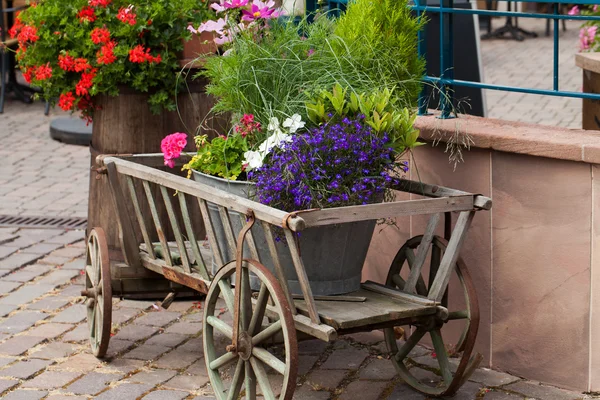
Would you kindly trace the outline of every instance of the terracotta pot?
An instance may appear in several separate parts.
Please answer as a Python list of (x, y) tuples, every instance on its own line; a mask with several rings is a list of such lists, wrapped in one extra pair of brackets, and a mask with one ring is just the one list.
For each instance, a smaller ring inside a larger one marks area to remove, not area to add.
[(200, 60), (194, 62), (199, 56), (217, 53), (218, 47), (214, 42), (214, 34), (211, 32), (203, 32), (199, 35), (194, 35), (191, 40), (184, 42), (184, 47), (180, 62), (182, 66), (186, 66), (196, 67), (199, 62), (201, 64)]

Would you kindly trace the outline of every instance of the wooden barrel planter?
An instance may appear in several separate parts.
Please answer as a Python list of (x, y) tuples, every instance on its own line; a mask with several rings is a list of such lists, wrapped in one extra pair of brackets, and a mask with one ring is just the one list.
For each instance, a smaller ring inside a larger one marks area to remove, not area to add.
[[(187, 90), (177, 97), (178, 111), (169, 112), (165, 111), (158, 115), (152, 114), (148, 104), (148, 95), (124, 87), (118, 97), (98, 96), (97, 101), (99, 109), (95, 112), (91, 147), (91, 169), (89, 185), (88, 232), (94, 227), (102, 227), (106, 233), (107, 242), (112, 259), (122, 259), (117, 219), (107, 176), (96, 163), (96, 156), (103, 154), (126, 154), (159, 153), (161, 140), (168, 134), (176, 132), (184, 132), (188, 134), (188, 145), (186, 151), (195, 152), (193, 138), (200, 123), (216, 132), (224, 132), (227, 123), (222, 119), (207, 117), (214, 102), (204, 91), (206, 81), (195, 80), (188, 84)], [(148, 227), (154, 224), (145, 198), (139, 198)], [(161, 220), (166, 220), (167, 216), (164, 204), (157, 210)], [(191, 211), (201, 220), (200, 213), (196, 205), (190, 205)], [(171, 169), (165, 166), (165, 171), (181, 174), (180, 168)], [(168, 240), (173, 240), (172, 232), (164, 232)], [(197, 237), (204, 237), (204, 231), (199, 231)], [(161, 193), (154, 193), (157, 199), (161, 198)], [(128, 214), (133, 216), (135, 211), (131, 209)], [(137, 193), (143, 193), (144, 189), (140, 187)], [(127, 183), (123, 182), (122, 187), (127, 188)]]

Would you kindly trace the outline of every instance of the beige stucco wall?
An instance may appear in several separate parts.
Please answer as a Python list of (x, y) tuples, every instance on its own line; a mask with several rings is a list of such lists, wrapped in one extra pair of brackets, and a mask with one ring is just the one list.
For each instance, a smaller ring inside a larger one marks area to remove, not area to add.
[[(475, 136), (475, 147), (464, 153), (464, 161), (454, 170), (444, 151), (445, 146), (424, 146), (415, 151), (410, 178), (490, 196), (494, 203), (491, 211), (477, 213), (461, 254), (468, 266), (477, 287), (481, 312), (481, 320), (476, 349), (484, 355), (486, 365), (531, 379), (575, 390), (600, 390), (600, 267), (597, 254), (600, 248), (600, 218), (597, 213), (600, 196), (599, 169), (595, 163), (584, 162), (584, 146), (595, 148), (600, 145), (600, 134), (581, 134), (581, 147), (578, 154), (576, 146), (578, 131), (536, 130), (531, 126), (498, 122), (495, 129), (491, 129), (489, 120), (480, 120), (486, 135)], [(382, 281), (397, 250), (408, 237), (421, 234), (424, 228), (424, 217), (413, 217), (398, 221), (399, 229), (388, 228), (375, 234), (365, 270), (365, 278)], [(423, 137), (431, 137), (434, 133), (429, 124), (436, 124), (435, 134), (440, 135), (440, 123), (429, 120), (420, 122)], [(478, 119), (468, 119), (466, 131), (477, 131)], [(493, 147), (508, 147), (515, 151), (499, 151)]]

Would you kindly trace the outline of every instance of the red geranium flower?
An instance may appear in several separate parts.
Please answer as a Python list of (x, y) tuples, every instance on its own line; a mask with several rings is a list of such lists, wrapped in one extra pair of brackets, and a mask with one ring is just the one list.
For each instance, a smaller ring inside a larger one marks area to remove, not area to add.
[(159, 63), (163, 60), (160, 54), (155, 57), (150, 54), (150, 49), (146, 48), (142, 45), (138, 45), (129, 51), (129, 60), (135, 63), (151, 62), (152, 63)]
[(61, 94), (59, 98), (59, 102), (58, 103), (59, 107), (65, 111), (67, 111), (72, 110), (75, 99), (72, 92), (70, 90), (69, 92)]
[(76, 88), (76, 93), (79, 97), (80, 96), (88, 95), (88, 89), (92, 87), (93, 85), (93, 79), (96, 75), (96, 69), (92, 69), (89, 73), (83, 73), (81, 78), (79, 82), (77, 83)]
[(117, 57), (114, 54), (114, 49), (116, 45), (116, 42), (111, 41), (101, 47), (100, 51), (97, 54), (97, 64), (110, 64), (116, 61)]
[(25, 71), (23, 72), (23, 76), (25, 80), (27, 83), (31, 83), (32, 77), (35, 71), (35, 67), (27, 67)]
[(102, 7), (104, 8), (108, 6), (111, 2), (111, 0), (89, 0), (88, 4), (93, 7)]
[(136, 23), (136, 17), (137, 17), (135, 13), (132, 12), (133, 8), (134, 7), (130, 6), (126, 8), (125, 7), (121, 7), (117, 15), (117, 19), (118, 19), (124, 23), (128, 23), (130, 25), (135, 25)]
[(89, 64), (87, 59), (83, 58), (78, 58), (76, 59), (75, 60), (74, 71), (77, 72), (82, 72), (87, 70), (91, 68), (91, 65)]
[(75, 59), (67, 53), (63, 56), (64, 55), (59, 55), (58, 58), (58, 64), (60, 68), (66, 71), (74, 71), (75, 69)]
[(91, 38), (94, 44), (107, 43), (110, 39), (110, 32), (105, 28), (96, 28), (92, 30), (91, 34)]
[(28, 41), (33, 42), (37, 41), (40, 38), (37, 34), (37, 30), (38, 29), (33, 26), (25, 25), (27, 26), (22, 26), (19, 33), (18, 32), (17, 38), (20, 43), (23, 43)]
[(14, 39), (16, 37), (23, 26), (19, 16), (17, 14), (17, 17), (16, 17), (13, 25), (8, 31), (10, 37)]
[(45, 64), (47, 65), (42, 65), (38, 67), (35, 71), (35, 78), (38, 80), (43, 80), (48, 79), (52, 77), (52, 68), (51, 68), (49, 63)]
[(90, 23), (95, 21), (97, 17), (96, 17), (94, 9), (88, 6), (84, 6), (77, 15), (78, 19), (79, 18), (80, 22), (86, 22), (84, 21), (90, 22)]

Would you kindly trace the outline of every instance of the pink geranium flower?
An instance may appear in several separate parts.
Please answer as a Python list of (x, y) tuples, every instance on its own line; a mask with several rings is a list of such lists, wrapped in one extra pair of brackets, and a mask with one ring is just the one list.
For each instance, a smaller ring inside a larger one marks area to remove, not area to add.
[(254, 21), (258, 19), (269, 19), (276, 18), (281, 14), (276, 10), (274, 9), (275, 3), (273, 0), (270, 0), (266, 3), (259, 0), (254, 0), (251, 6), (250, 11), (246, 10), (242, 10), (243, 17), (242, 18), (243, 21)]
[(595, 41), (595, 37), (597, 32), (597, 26), (590, 26), (581, 28), (579, 35), (580, 43), (579, 42), (580, 47), (580, 51), (589, 50)]
[(164, 164), (172, 169), (175, 165), (174, 160), (179, 157), (180, 157), (181, 153), (187, 144), (187, 134), (183, 133), (174, 133), (167, 136), (161, 141), (161, 150), (164, 156)]
[(580, 10), (578, 6), (576, 5), (575, 5), (568, 11), (568, 15), (575, 16), (580, 14)]

